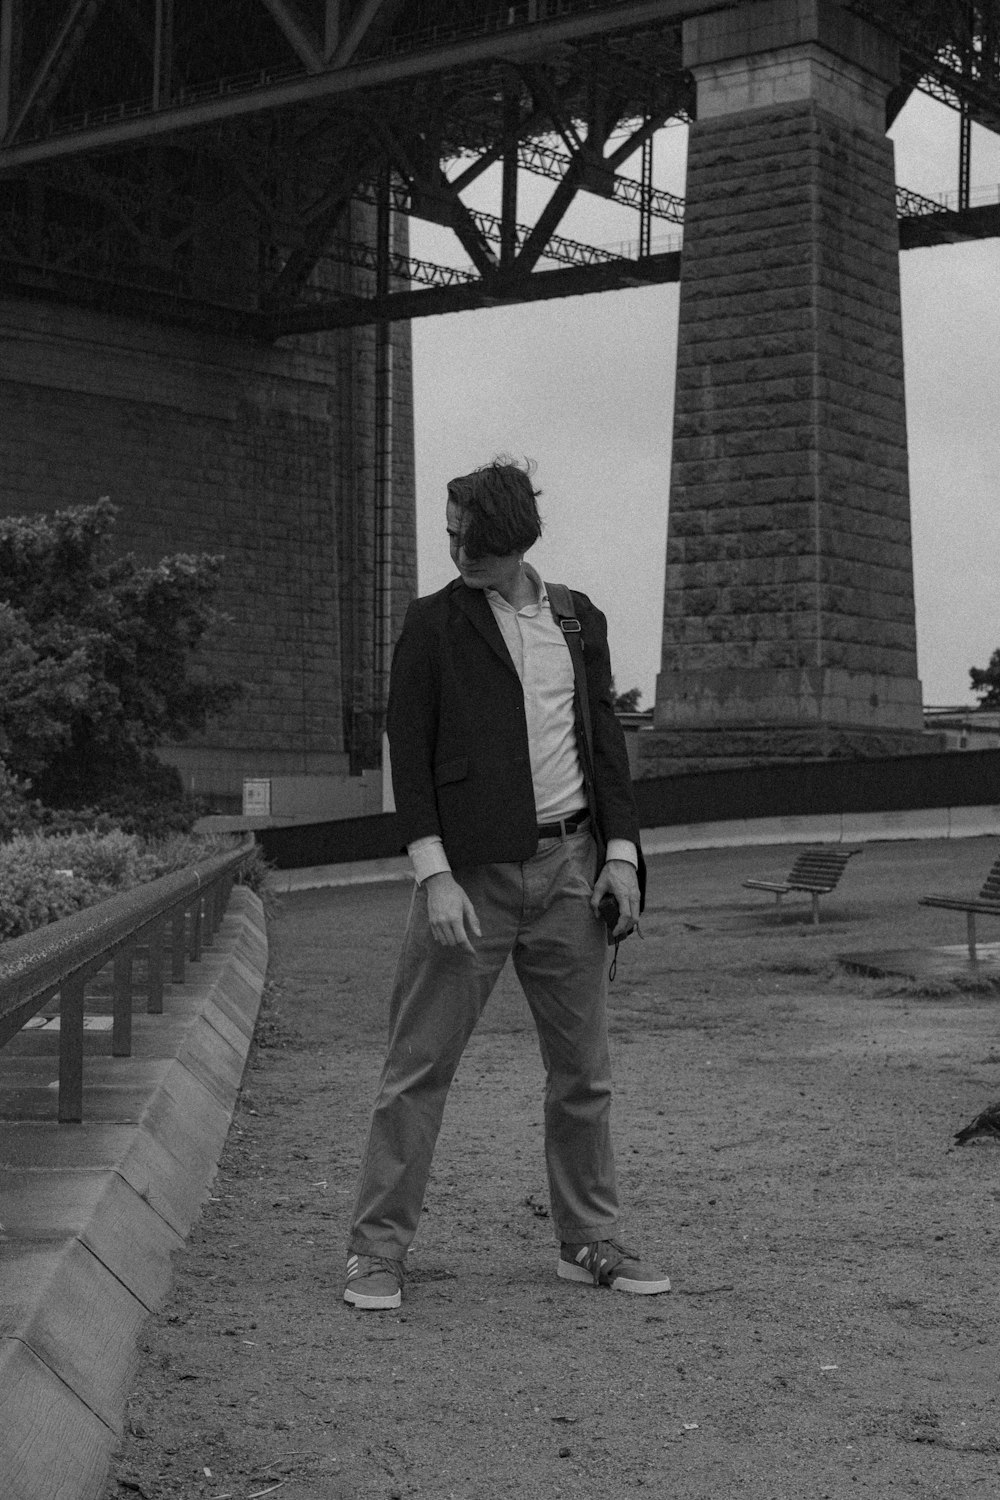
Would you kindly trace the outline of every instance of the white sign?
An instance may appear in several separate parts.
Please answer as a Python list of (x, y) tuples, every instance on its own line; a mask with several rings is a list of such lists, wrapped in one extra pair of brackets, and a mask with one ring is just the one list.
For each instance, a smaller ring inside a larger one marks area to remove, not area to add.
[(270, 816), (271, 808), (271, 779), (253, 779), (245, 778), (243, 784), (243, 815), (247, 817), (258, 816)]

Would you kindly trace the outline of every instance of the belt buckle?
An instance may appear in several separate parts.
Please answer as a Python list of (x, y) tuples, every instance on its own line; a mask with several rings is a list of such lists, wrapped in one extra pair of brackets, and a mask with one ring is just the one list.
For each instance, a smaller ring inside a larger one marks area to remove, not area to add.
[[(578, 830), (589, 817), (589, 810), (583, 810), (568, 817), (555, 820), (551, 825), (540, 825), (540, 833), (539, 837), (564, 839)], [(549, 828), (554, 831), (543, 833), (541, 832), (542, 827)]]

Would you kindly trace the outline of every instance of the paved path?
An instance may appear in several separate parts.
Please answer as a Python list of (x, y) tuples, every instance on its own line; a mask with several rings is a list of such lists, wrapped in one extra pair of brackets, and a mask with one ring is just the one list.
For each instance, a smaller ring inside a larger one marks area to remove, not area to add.
[(923, 890), (977, 887), (995, 854), (992, 840), (874, 843), (852, 865), (813, 930), (807, 901), (780, 909), (740, 881), (788, 868), (791, 849), (714, 850), (653, 858), (645, 941), (625, 945), (612, 1001), (618, 1155), (631, 1233), (670, 1265), (675, 1292), (653, 1302), (568, 1286), (556, 1279), (540, 1146), (540, 1069), (533, 1030), (515, 985), (502, 980), (453, 1088), (403, 1310), (386, 1316), (356, 1313), (342, 1304), (343, 1244), (363, 1132), (382, 1050), (385, 1002), (409, 892), (402, 883), (306, 891), (288, 897), (272, 931), (271, 999), (210, 1203), (178, 1262), (175, 1295), (152, 1324), (109, 1499), (204, 1500), (272, 1493), (280, 1500), (507, 1500), (516, 1496), (630, 1500), (645, 1492), (678, 1500), (884, 1500), (989, 1495), (997, 1486), (1000, 1433), (987, 1378), (1000, 1321), (992, 1284), (997, 1159), (991, 1146), (949, 1150), (953, 1131), (1000, 1091), (996, 994), (879, 983), (842, 973), (835, 958), (843, 948), (960, 940), (952, 915), (916, 907)]

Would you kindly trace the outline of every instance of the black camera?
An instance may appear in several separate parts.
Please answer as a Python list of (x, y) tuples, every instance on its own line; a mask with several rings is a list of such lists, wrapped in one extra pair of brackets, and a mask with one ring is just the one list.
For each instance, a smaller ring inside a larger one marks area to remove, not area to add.
[(620, 907), (617, 899), (612, 892), (607, 892), (601, 899), (598, 906), (598, 914), (605, 923), (607, 930), (607, 939), (609, 947), (618, 941), (613, 934), (620, 917)]

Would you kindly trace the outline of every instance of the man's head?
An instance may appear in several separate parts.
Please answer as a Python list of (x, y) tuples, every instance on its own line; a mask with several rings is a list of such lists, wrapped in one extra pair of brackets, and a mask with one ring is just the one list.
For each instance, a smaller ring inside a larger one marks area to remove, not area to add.
[(539, 492), (532, 485), (529, 464), (522, 466), (504, 456), (468, 474), (450, 481), (447, 488), (449, 534), (457, 539), (466, 559), (473, 563), (487, 557), (506, 557), (514, 554), (523, 555), (540, 537), (542, 526), (536, 503)]

